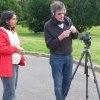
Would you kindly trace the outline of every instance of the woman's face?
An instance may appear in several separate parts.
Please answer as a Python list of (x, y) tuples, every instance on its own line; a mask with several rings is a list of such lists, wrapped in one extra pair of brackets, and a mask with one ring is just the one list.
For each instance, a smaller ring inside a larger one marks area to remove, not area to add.
[(11, 19), (8, 21), (7, 20), (7, 24), (9, 25), (9, 28), (15, 28), (17, 24), (17, 16), (15, 15), (13, 15)]

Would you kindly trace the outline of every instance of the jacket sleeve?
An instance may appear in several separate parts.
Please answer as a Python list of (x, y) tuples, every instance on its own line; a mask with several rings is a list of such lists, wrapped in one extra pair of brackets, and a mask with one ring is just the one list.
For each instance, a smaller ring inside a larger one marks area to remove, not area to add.
[[(76, 33), (71, 33), (72, 40), (73, 39), (77, 39), (78, 37), (78, 33), (80, 32), (76, 31)], [(70, 28), (73, 24), (72, 20), (68, 17), (65, 18), (68, 20), (68, 21)]]
[(56, 38), (51, 34), (50, 33), (45, 25), (45, 27), (44, 27), (45, 39), (47, 47), (47, 48), (52, 49), (54, 49), (58, 47), (60, 42), (57, 36)]
[(7, 42), (4, 37), (0, 34), (0, 54), (6, 54), (4, 55), (11, 54), (12, 54), (16, 52), (17, 51), (17, 47), (16, 46), (12, 46), (8, 43)]
[(72, 40), (73, 39), (77, 39), (78, 37), (78, 32), (79, 34), (78, 30), (76, 33), (71, 33)]

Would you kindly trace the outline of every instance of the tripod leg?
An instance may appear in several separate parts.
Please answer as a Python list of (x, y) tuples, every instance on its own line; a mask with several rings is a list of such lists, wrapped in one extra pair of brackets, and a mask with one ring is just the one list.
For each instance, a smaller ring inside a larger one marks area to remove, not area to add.
[(74, 77), (79, 66), (81, 62), (83, 57), (84, 57), (85, 52), (83, 50), (83, 52), (79, 61), (76, 67), (74, 73), (73, 71), (72, 80), (70, 81), (72, 81)]
[(86, 100), (88, 100), (88, 75), (86, 73)]
[[(80, 64), (83, 57), (84, 57), (85, 51), (83, 51), (83, 54), (82, 52), (81, 57), (78, 64), (77, 65), (75, 70), (72, 76), (70, 84), (71, 84), (72, 81), (78, 68)], [(67, 91), (67, 88), (66, 88), (64, 93), (63, 96), (64, 98)], [(69, 86), (70, 86), (70, 85), (69, 84)], [(69, 87), (68, 86), (68, 88), (69, 88)]]
[(86, 74), (86, 100), (88, 99), (88, 79), (89, 75), (88, 74), (88, 67), (87, 62), (88, 64), (88, 58), (87, 53), (86, 51), (85, 60), (85, 69), (84, 74)]
[(99, 100), (100, 100), (100, 93), (97, 81), (96, 76), (94, 71), (92, 62), (90, 53), (87, 54), (89, 55), (90, 67), (91, 67), (94, 78), (94, 82), (96, 85), (97, 90), (99, 98)]

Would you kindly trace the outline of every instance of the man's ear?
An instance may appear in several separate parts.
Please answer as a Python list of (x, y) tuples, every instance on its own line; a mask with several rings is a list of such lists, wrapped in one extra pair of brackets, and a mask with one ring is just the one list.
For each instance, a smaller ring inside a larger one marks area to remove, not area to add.
[(51, 16), (54, 16), (54, 13), (51, 13)]
[(54, 13), (51, 14), (54, 16)]
[(65, 12), (66, 15), (66, 8), (64, 12)]

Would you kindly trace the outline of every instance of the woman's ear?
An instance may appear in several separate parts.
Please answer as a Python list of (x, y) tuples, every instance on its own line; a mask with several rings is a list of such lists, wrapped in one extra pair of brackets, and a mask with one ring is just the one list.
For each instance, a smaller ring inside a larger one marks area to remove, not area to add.
[(6, 21), (7, 26), (9, 23), (9, 21)]

